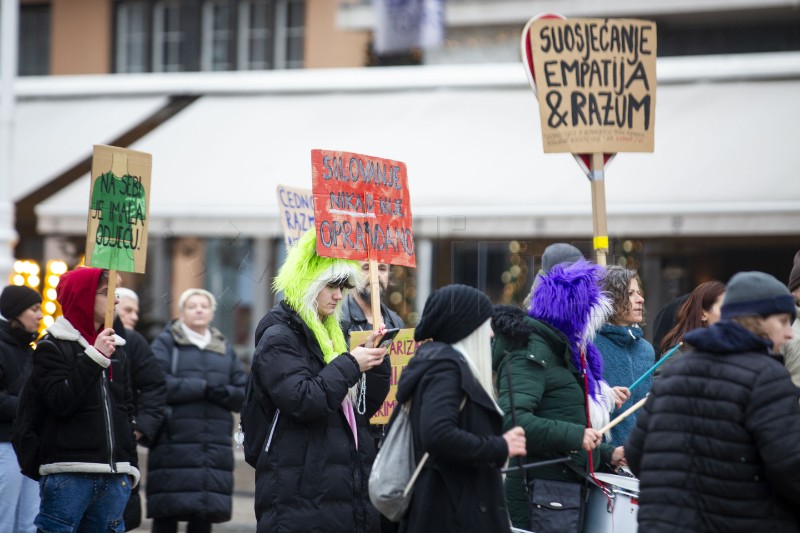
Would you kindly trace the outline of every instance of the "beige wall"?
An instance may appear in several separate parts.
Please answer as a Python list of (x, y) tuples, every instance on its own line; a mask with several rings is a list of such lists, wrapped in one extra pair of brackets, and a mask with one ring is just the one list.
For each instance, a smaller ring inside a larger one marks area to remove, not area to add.
[(51, 0), (52, 9), (51, 74), (56, 75), (87, 74), (100, 74), (109, 73), (111, 68), (111, 49), (112, 13), (110, 0)]
[(366, 63), (369, 32), (345, 32), (337, 29), (335, 23), (337, 0), (307, 0), (305, 54), (305, 68), (343, 67), (362, 67)]

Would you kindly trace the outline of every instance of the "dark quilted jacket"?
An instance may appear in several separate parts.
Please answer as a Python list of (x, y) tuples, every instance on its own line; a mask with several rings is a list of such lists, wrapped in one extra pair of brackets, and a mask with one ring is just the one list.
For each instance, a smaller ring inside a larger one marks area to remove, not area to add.
[[(275, 424), (268, 451), (260, 453), (256, 466), (255, 510), (259, 532), (336, 533), (374, 533), (379, 529), (379, 515), (368, 499), (368, 479), (375, 452), (374, 441), (369, 432), (369, 418), (384, 401), (389, 387), (389, 358), (382, 365), (366, 373), (366, 407), (363, 416), (355, 412), (358, 440), (358, 447), (343, 412), (342, 403), (349, 388), (358, 383), (361, 376), (357, 361), (348, 353), (342, 354), (325, 365), (322, 352), (310, 329), (288, 305), (281, 301), (262, 319), (256, 330), (257, 345), (252, 368), (262, 389), (269, 417), (263, 424)], [(281, 412), (275, 419), (276, 409)]]
[(625, 445), (626, 456), (632, 469), (640, 478), (639, 530), (649, 532), (798, 532), (798, 515), (792, 513), (800, 507), (800, 410), (798, 392), (784, 367), (767, 352), (768, 343), (735, 323), (723, 321), (711, 327), (688, 333), (684, 339), (696, 349), (668, 366), (655, 382), (648, 400), (638, 416), (636, 426)]

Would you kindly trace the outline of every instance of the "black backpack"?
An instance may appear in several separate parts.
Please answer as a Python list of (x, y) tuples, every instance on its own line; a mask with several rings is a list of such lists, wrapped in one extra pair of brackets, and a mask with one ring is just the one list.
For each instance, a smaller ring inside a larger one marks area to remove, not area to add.
[[(247, 378), (244, 399), (241, 409), (239, 428), (243, 435), (242, 443), (245, 461), (255, 469), (260, 453), (268, 448), (271, 438), (276, 426), (279, 413), (278, 409), (269, 409), (274, 412), (271, 417), (268, 412), (267, 403), (261, 388), (257, 382), (257, 373), (254, 369), (255, 361)], [(271, 419), (271, 423), (266, 423)]]
[(12, 428), (11, 441), (19, 463), (21, 473), (26, 476), (36, 481), (40, 480), (39, 468), (41, 464), (41, 431), (46, 412), (37, 389), (33, 384), (33, 380), (30, 376), (23, 386), (18, 399), (16, 415)]

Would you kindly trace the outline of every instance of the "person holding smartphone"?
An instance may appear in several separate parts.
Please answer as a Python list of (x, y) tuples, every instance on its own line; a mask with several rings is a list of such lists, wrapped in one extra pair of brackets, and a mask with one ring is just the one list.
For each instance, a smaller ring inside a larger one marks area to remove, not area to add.
[(375, 343), (384, 333), (383, 327), (369, 335), (364, 345), (349, 349), (345, 342), (338, 315), (342, 301), (348, 290), (354, 287), (360, 275), (357, 262), (320, 256), (316, 252), (316, 233), (312, 227), (290, 250), (274, 281), (274, 290), (283, 292), (285, 298), (264, 316), (256, 329), (256, 349), (253, 359), (251, 375), (263, 398), (264, 423), (270, 430), (256, 463), (255, 509), (259, 532), (278, 531), (302, 532), (323, 530), (329, 533), (377, 533), (379, 526), (378, 512), (369, 501), (368, 484), (370, 468), (375, 456), (375, 444), (368, 430), (369, 419), (383, 403), (389, 388), (389, 372), (380, 372), (387, 362), (386, 349), (375, 347)]

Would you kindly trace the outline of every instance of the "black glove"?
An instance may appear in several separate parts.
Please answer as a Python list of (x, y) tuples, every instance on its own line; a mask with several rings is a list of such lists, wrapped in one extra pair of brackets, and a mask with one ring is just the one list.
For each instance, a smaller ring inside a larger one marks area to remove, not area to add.
[(205, 391), (205, 398), (210, 401), (221, 405), (228, 397), (228, 391), (224, 385), (214, 385), (216, 386), (207, 387)]

